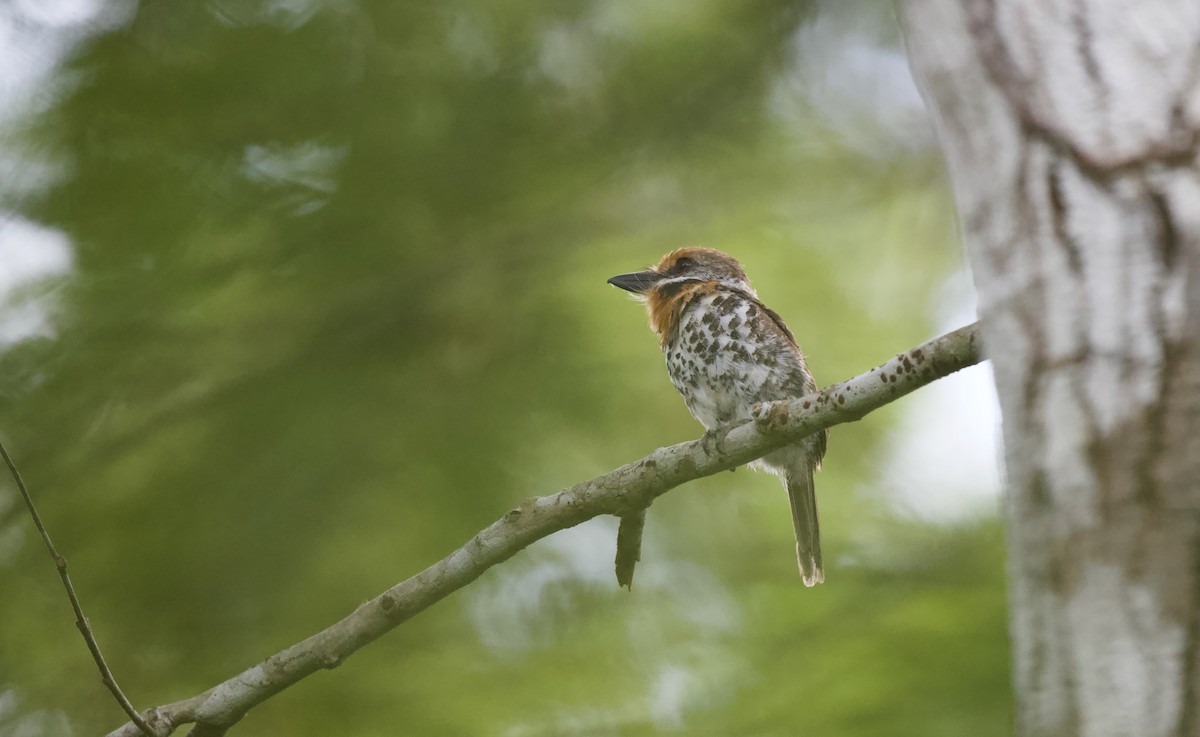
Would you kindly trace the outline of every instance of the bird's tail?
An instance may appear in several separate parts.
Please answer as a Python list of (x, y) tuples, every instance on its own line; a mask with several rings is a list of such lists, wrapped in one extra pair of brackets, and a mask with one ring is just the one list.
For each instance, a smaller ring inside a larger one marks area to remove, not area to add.
[(813, 471), (806, 463), (804, 467), (790, 470), (786, 473), (784, 481), (790, 500), (796, 540), (797, 559), (804, 584), (811, 587), (824, 581), (817, 505), (813, 480)]
[(642, 537), (647, 509), (643, 508), (621, 516), (618, 531), (615, 561), (615, 570), (618, 584), (631, 590), (635, 566), (640, 559)]

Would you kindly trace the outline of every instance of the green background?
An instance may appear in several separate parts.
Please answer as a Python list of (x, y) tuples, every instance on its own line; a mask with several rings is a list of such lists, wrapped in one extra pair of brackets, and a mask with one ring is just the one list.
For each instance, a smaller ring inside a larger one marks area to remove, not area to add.
[[(907, 143), (837, 80), (816, 96), (823, 56), (849, 27), (881, 53), (900, 54), (888, 5), (751, 0), (540, 2), (110, 2), (118, 21), (90, 28), (26, 112), (0, 126), (0, 146), (60, 167), (45, 187), (17, 186), (37, 172), (10, 166), (0, 208), (70, 238), (73, 269), (22, 288), (7, 307), (35, 297), (52, 310), (53, 335), (21, 341), (0, 351), (0, 435), (20, 462), (120, 683), (139, 708), (191, 696), (343, 616), (364, 600), (436, 561), (522, 499), (550, 492), (701, 432), (670, 385), (642, 309), (604, 281), (681, 245), (704, 244), (739, 256), (763, 299), (789, 321), (822, 385), (856, 374), (937, 332), (936, 293), (962, 265), (949, 196), (931, 135)], [(632, 594), (617, 589), (610, 571), (615, 520), (597, 520), (539, 543), (328, 672), (318, 673), (252, 711), (233, 735), (1009, 735), (1011, 717), (1001, 531), (995, 511), (954, 525), (898, 517), (876, 492), (882, 454), (910, 399), (834, 431), (819, 485), (829, 583), (811, 590), (799, 585), (784, 494), (774, 478), (744, 471), (701, 480), (668, 494), (650, 511), (644, 559)], [(0, 735), (101, 734), (125, 721), (93, 669), (56, 576), (7, 480), (0, 492)]]

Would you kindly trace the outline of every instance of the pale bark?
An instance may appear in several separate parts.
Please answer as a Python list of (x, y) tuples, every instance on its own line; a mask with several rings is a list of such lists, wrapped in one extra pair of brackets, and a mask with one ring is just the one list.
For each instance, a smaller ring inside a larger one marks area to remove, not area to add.
[[(656, 497), (685, 482), (737, 467), (826, 427), (853, 421), (927, 384), (979, 361), (974, 324), (940, 337), (900, 355), (866, 373), (805, 397), (763, 405), (754, 417), (720, 430), (708, 441), (698, 440), (666, 447), (604, 475), (550, 495), (526, 500), (439, 562), (368, 601), (339, 622), (192, 698), (147, 710), (143, 715), (154, 735), (165, 737), (183, 724), (194, 723), (192, 737), (220, 735), (256, 705), (319, 669), (336, 667), (352, 653), (473, 580), (492, 566), (504, 561), (538, 539), (602, 514), (622, 514), (648, 506)], [(110, 733), (109, 737), (135, 737), (141, 733), (137, 725), (129, 723)]]
[(1037, 736), (1200, 735), (1200, 278), (1200, 181), (1196, 170), (1200, 106), (1200, 4), (1194, 0), (900, 0), (911, 64), (934, 118), (952, 180), (979, 297), (982, 331), (992, 359), (1003, 416), (1008, 481), (1009, 565), (1018, 735)]

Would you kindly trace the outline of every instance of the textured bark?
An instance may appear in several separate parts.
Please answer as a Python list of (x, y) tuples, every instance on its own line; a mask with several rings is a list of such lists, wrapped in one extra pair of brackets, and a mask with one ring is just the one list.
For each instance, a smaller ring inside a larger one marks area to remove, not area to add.
[[(737, 467), (822, 429), (855, 420), (927, 384), (979, 361), (975, 324), (920, 345), (863, 374), (808, 396), (762, 405), (751, 419), (717, 430), (710, 441), (698, 440), (658, 449), (645, 458), (553, 494), (529, 499), (477, 534), (462, 547), (420, 573), (362, 604), (344, 619), (202, 693), (185, 700), (147, 710), (143, 715), (153, 736), (165, 737), (184, 724), (195, 724), (188, 737), (218, 737), (254, 707), (321, 668), (334, 668), (351, 654), (472, 581), (493, 565), (503, 562), (538, 539), (602, 514), (624, 515), (647, 507), (656, 497), (685, 482)], [(138, 737), (143, 732), (132, 721), (110, 733), (108, 737)]]
[(951, 175), (978, 292), (984, 341), (990, 349), (1003, 416), (1007, 463), (1011, 616), (1019, 735), (1028, 736), (1200, 735), (1200, 182), (1196, 170), (1200, 106), (1200, 6), (1195, 0), (900, 0), (911, 63), (936, 124)]

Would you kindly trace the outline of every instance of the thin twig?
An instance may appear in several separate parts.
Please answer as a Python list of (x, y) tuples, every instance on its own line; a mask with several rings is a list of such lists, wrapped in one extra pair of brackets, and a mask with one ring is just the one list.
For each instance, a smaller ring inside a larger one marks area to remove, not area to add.
[[(601, 514), (625, 515), (648, 506), (654, 499), (682, 483), (737, 467), (826, 427), (853, 421), (927, 384), (982, 360), (974, 323), (920, 345), (860, 375), (811, 395), (763, 405), (754, 418), (722, 429), (719, 443), (696, 440), (662, 448), (639, 460), (553, 494), (526, 500), (439, 562), (360, 605), (344, 619), (198, 695), (146, 711), (147, 717), (163, 737), (184, 723), (197, 724), (188, 737), (220, 735), (255, 706), (316, 671), (337, 667), (348, 656), (480, 576), (485, 570), (504, 561), (537, 540)], [(137, 737), (132, 723), (111, 731), (107, 737)]]
[(11, 473), (50, 555), (54, 562), (69, 598), (76, 617), (76, 625), (83, 637), (101, 673), (103, 681), (130, 719), (148, 737), (156, 737), (155, 733), (131, 704), (118, 685), (102, 654), (89, 622), (82, 609), (79, 599), (68, 574), (66, 559), (58, 553), (43, 523), (18, 469), (1, 441), (0, 452)]

